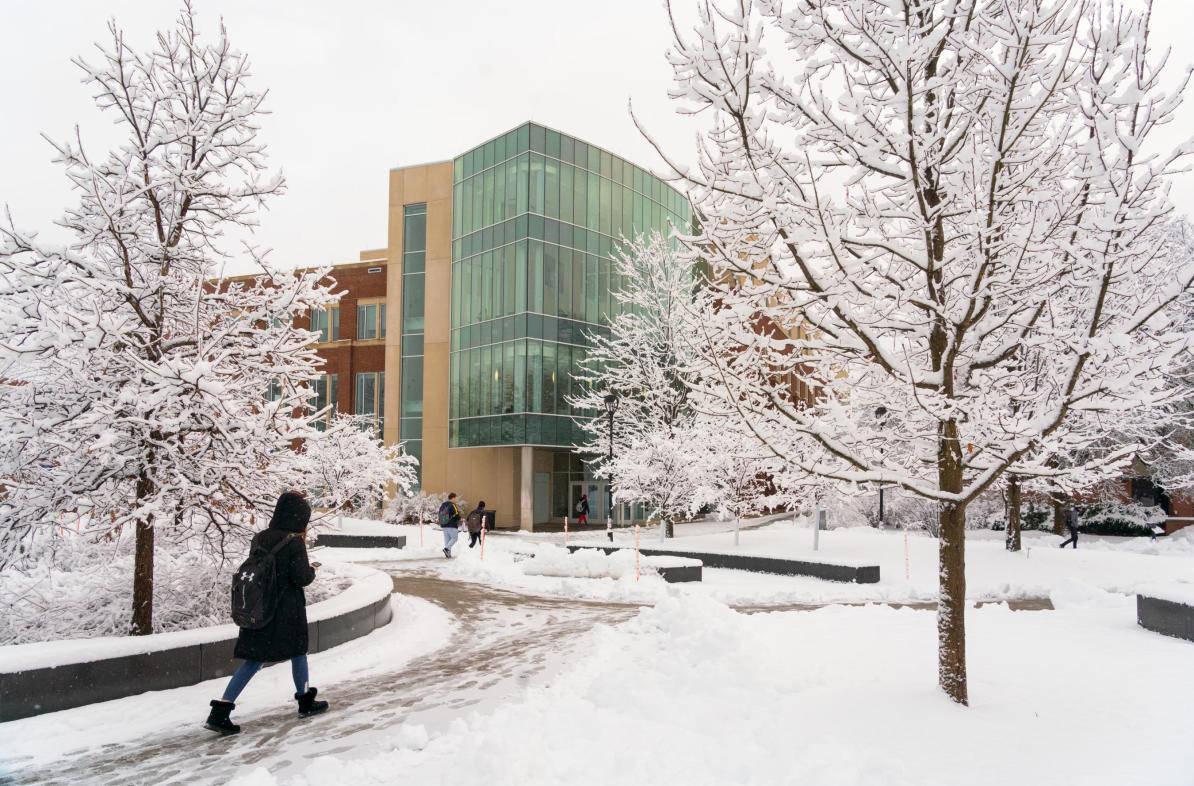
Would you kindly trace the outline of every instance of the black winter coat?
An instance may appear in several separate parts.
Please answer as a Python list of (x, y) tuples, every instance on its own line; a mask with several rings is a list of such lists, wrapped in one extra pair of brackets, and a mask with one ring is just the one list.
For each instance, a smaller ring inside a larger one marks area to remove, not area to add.
[(291, 532), (271, 528), (254, 535), (253, 545), (271, 549), (283, 538), (291, 537), (291, 541), (276, 554), (276, 589), (278, 596), (275, 614), (267, 626), (256, 630), (240, 629), (234, 656), (241, 659), (268, 662), (284, 661), (307, 653), (309, 644), (304, 588), (315, 579), (315, 570), (310, 566), (303, 539)]

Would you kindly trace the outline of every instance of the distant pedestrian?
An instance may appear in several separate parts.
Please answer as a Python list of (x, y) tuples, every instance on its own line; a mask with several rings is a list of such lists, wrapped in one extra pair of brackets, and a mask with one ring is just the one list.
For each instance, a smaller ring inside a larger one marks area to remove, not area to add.
[(1067, 545), (1072, 543), (1074, 549), (1076, 549), (1078, 537), (1079, 516), (1076, 508), (1071, 506), (1066, 514), (1065, 525), (1071, 536), (1061, 543), (1059, 547), (1063, 548)]
[(439, 524), (444, 536), (444, 546), (443, 551), (445, 558), (450, 558), (452, 549), (458, 539), (461, 520), (461, 514), (460, 509), (456, 502), (456, 493), (450, 493), (446, 501), (441, 504), (438, 513)]
[(466, 523), (470, 538), (469, 545), (470, 550), (480, 541), (482, 530), (484, 526), (484, 520), (486, 509), (485, 501), (480, 501), (476, 509), (469, 513), (466, 519)]
[(588, 515), (590, 511), (590, 508), (587, 494), (582, 494), (576, 506), (576, 511), (578, 515), (577, 524), (581, 526), (588, 524)]
[[(229, 719), (241, 691), (265, 663), (290, 660), (299, 716), (305, 717), (327, 711), (328, 702), (316, 700), (317, 689), (309, 687), (307, 656), (309, 644), (304, 588), (314, 580), (319, 563), (309, 563), (304, 538), (312, 510), (300, 492), (289, 491), (280, 496), (268, 528), (254, 536), (246, 566), (255, 567), (254, 571), (244, 569), (234, 582), (233, 605), (234, 617), (246, 610), (237, 607), (238, 598), (258, 601), (249, 613), (264, 621), (259, 627), (240, 629), (233, 656), (244, 661), (233, 675), (220, 699), (210, 701), (211, 710), (204, 727), (222, 734), (237, 734), (241, 728)], [(255, 572), (272, 576), (272, 582), (253, 582)]]

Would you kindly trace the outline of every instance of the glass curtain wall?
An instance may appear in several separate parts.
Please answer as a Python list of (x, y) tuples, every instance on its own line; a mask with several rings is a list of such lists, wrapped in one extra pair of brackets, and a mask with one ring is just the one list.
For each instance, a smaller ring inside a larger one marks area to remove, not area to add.
[(587, 143), (536, 124), (525, 124), (470, 151), (454, 161), (449, 441), (452, 447), (522, 445), (569, 447), (583, 440), (576, 419), (594, 414), (572, 410), (566, 401), (572, 392), (573, 370), (585, 356), (589, 333), (604, 329), (618, 308), (610, 293), (619, 287), (610, 258), (622, 238), (691, 225), (691, 209), (682, 195), (641, 168)]
[(425, 279), (426, 232), (427, 212), (425, 203), (405, 205), (403, 223), (403, 258), (401, 354), (400, 415), (399, 439), (405, 443), (406, 452), (419, 459), (418, 478), (421, 484), (424, 347)]

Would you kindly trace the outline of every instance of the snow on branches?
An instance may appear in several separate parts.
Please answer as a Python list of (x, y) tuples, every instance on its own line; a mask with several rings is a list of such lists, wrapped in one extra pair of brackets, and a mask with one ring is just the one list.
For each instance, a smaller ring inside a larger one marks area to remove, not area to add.
[(133, 631), (151, 632), (154, 537), (159, 534), (172, 543), (195, 539), (217, 550), (242, 527), (248, 510), (266, 510), (297, 478), (294, 445), (320, 435), (311, 425), (308, 402), (320, 362), (313, 347), (316, 334), (294, 327), (294, 318), (336, 301), (321, 272), (279, 273), (258, 257), (263, 272), (244, 281), (221, 276), (225, 233), (253, 226), (259, 204), (283, 189), (282, 177), (268, 173), (257, 124), (265, 94), (251, 89), (247, 56), (233, 49), (222, 26), (210, 43), (198, 35), (193, 10), (185, 5), (174, 27), (159, 34), (152, 52), (135, 51), (114, 24), (98, 65), (76, 59), (100, 109), (124, 132), (123, 142), (104, 156), (96, 156), (78, 139), (53, 145), (80, 201), (59, 221), (75, 238), (66, 248), (47, 247), (10, 224), (0, 228), (0, 381), (0, 565), (20, 559), (35, 528), (50, 526), (63, 513), (86, 522), (96, 534), (136, 528)]
[[(965, 506), (1006, 474), (1088, 483), (1117, 471), (1135, 450), (1130, 443), (1099, 449), (1109, 423), (1131, 411), (1157, 406), (1174, 394), (1165, 375), (1191, 342), (1190, 328), (1174, 305), (1194, 280), (1194, 257), (1175, 236), (1167, 182), (1184, 166), (1190, 145), (1162, 150), (1154, 132), (1172, 119), (1185, 83), (1163, 84), (1163, 60), (1149, 56), (1147, 13), (1076, 0), (961, 0), (890, 3), (873, 0), (742, 1), (702, 5), (691, 31), (676, 23), (674, 96), (686, 112), (702, 112), (709, 122), (694, 169), (678, 167), (704, 224), (691, 249), (711, 262), (722, 323), (701, 326), (710, 359), (702, 393), (720, 397), (758, 439), (789, 466), (837, 482), (894, 484), (938, 504), (941, 527), (940, 685), (955, 701), (967, 702), (963, 616)], [(806, 380), (817, 393), (810, 400), (793, 397), (789, 379)], [(754, 328), (760, 316), (785, 329), (781, 337)]]
[(304, 480), (299, 487), (307, 489), (311, 506), (331, 511), (344, 509), (367, 510), (376, 509), (384, 502), (389, 489), (393, 488), (397, 497), (405, 498), (417, 483), (417, 459), (407, 454), (401, 444), (386, 447), (374, 434), (375, 425), (371, 416), (333, 415), (327, 420), (326, 429), (316, 438), (306, 440), (298, 458)]

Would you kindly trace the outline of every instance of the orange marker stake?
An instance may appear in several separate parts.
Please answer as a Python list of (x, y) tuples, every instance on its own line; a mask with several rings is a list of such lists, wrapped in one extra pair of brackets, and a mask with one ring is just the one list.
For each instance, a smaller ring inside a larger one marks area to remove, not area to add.
[(568, 545), (569, 527), (569, 517), (565, 515), (564, 520), (564, 543), (566, 549)]

